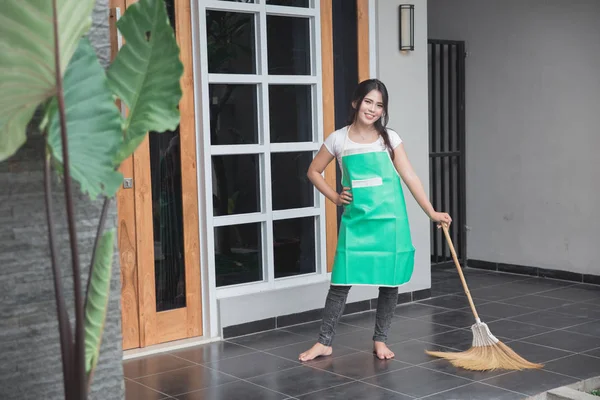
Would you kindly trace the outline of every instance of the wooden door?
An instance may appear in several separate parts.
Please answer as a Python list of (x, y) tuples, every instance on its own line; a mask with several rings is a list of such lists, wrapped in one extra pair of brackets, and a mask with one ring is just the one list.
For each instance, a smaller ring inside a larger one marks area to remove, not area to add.
[[(119, 245), (121, 265), (123, 350), (202, 335), (202, 306), (201, 291), (196, 147), (193, 85), (191, 15), (189, 0), (165, 0), (181, 51), (180, 57), (184, 65), (184, 73), (181, 80), (183, 95), (179, 107), (181, 114), (180, 126), (173, 132), (158, 133), (150, 132), (145, 140), (131, 157), (122, 164), (121, 171), (125, 178), (132, 178), (133, 188), (122, 188), (117, 195)], [(138, 0), (110, 0), (110, 12), (112, 52), (114, 58), (120, 42), (114, 25), (120, 13)]]
[[(335, 130), (334, 70), (333, 29), (333, 0), (320, 0), (322, 71), (323, 99), (323, 126), (325, 138)], [(357, 52), (358, 82), (369, 79), (370, 75), (369, 64), (369, 0), (356, 0)], [(328, 272), (332, 271), (338, 236), (337, 206), (331, 202), (326, 201), (326, 233), (327, 267)], [(330, 163), (324, 172), (325, 181), (334, 189), (337, 185), (336, 168), (334, 163)], [(338, 106), (346, 108), (347, 104), (342, 104)]]

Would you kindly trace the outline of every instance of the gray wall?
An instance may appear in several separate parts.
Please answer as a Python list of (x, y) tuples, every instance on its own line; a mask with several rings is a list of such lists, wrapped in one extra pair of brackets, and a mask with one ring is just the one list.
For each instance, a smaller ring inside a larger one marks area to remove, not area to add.
[[(427, 0), (417, 0), (411, 3), (415, 5), (415, 50), (410, 52), (399, 52), (399, 35), (398, 6), (406, 2), (399, 0), (377, 0), (377, 39), (377, 77), (384, 82), (390, 94), (389, 113), (390, 118), (388, 126), (397, 131), (404, 142), (404, 146), (410, 160), (426, 191), (429, 192), (428, 122), (427, 31)], [(431, 222), (418, 205), (407, 188), (403, 185), (410, 223), (413, 243), (416, 249), (414, 274), (406, 288), (402, 286), (401, 291), (415, 291), (430, 287), (430, 236)]]
[(429, 0), (429, 37), (433, 39), (465, 40), (469, 55), (466, 61), (467, 224), (471, 229), (468, 236), (468, 258), (595, 274), (599, 274), (596, 258), (596, 250), (600, 237), (595, 214), (600, 201), (598, 149), (600, 145), (600, 23), (600, 3), (596, 0), (576, 0), (567, 2), (555, 0)]
[[(42, 158), (44, 147), (39, 134), (31, 133), (27, 145), (9, 160), (0, 164), (0, 373), (0, 398), (4, 400), (53, 399), (63, 398), (62, 371), (52, 276), (48, 248), (43, 190)], [(115, 253), (108, 315), (101, 350), (101, 354), (92, 389), (92, 399), (119, 399), (124, 397), (122, 366), (120, 295), (120, 285), (118, 257)], [(91, 202), (77, 191), (76, 214), (82, 266), (87, 271), (102, 201)], [(63, 186), (55, 178), (54, 187), (54, 206), (65, 289), (71, 306), (73, 297), (71, 279), (68, 234), (62, 191)], [(99, 53), (104, 64), (108, 62), (109, 53), (108, 30), (108, 0), (99, 0), (94, 15), (94, 27), (90, 36)], [(114, 206), (108, 227), (114, 226), (116, 213)]]

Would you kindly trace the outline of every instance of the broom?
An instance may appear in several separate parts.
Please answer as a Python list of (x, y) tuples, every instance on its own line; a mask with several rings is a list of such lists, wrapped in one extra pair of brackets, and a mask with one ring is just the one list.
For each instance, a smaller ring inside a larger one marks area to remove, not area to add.
[(498, 340), (490, 331), (487, 325), (481, 321), (476, 310), (456, 255), (456, 253), (449, 234), (447, 224), (442, 223), (442, 227), (463, 286), (476, 322), (471, 328), (473, 335), (472, 347), (468, 350), (463, 352), (450, 352), (426, 351), (427, 354), (436, 357), (444, 358), (450, 361), (454, 366), (469, 370), (478, 371), (482, 371), (502, 369), (509, 370), (538, 369), (544, 366), (541, 364), (533, 363), (526, 360), (513, 351), (510, 347)]

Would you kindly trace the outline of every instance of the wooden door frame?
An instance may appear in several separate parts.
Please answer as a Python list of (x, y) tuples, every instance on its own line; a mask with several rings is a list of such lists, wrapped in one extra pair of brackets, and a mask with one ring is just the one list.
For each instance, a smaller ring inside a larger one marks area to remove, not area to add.
[(360, 82), (370, 78), (370, 50), (369, 45), (370, 41), (369, 20), (369, 0), (356, 0), (357, 14), (357, 37), (358, 69), (358, 81)]
[[(334, 80), (333, 49), (333, 25), (332, 0), (320, 0), (321, 40), (322, 82), (323, 129), (324, 139), (335, 131)], [(337, 206), (325, 198), (326, 240), (327, 271), (331, 273), (337, 244)], [(333, 162), (326, 167), (324, 174), (325, 181), (332, 187), (336, 189), (336, 168)]]
[[(181, 79), (182, 97), (179, 106), (181, 116), (180, 125), (180, 156), (181, 160), (184, 251), (186, 290), (186, 307), (157, 313), (156, 309), (154, 251), (152, 215), (152, 201), (149, 142), (148, 136), (131, 157), (122, 164), (121, 171), (125, 177), (134, 177), (134, 189), (121, 189), (117, 195), (119, 248), (121, 256), (122, 303), (123, 350), (198, 336), (203, 333), (199, 222), (195, 119), (191, 9), (190, 0), (175, 0), (176, 38), (180, 48), (180, 58), (185, 68)], [(138, 0), (110, 0), (111, 9), (118, 7), (124, 10)], [(117, 43), (116, 28), (111, 30), (112, 51), (114, 56)], [(114, 26), (115, 14), (111, 10), (111, 26)]]
[[(332, 4), (332, 0), (320, 0), (321, 20), (322, 79), (323, 95), (323, 130), (325, 139), (335, 131), (335, 110), (334, 87)], [(358, 81), (360, 82), (370, 77), (369, 36), (369, 0), (355, 0), (357, 9), (357, 27)], [(326, 201), (326, 237), (327, 271), (331, 273), (333, 265), (338, 239), (337, 222), (337, 206), (330, 201)], [(336, 167), (332, 161), (325, 170), (325, 181), (333, 188), (337, 188)]]
[[(122, 346), (124, 350), (140, 347), (140, 328), (138, 294), (138, 281), (135, 221), (135, 200), (133, 191), (121, 189), (116, 193), (117, 213), (117, 231), (120, 260), (121, 294), (121, 304)], [(116, 24), (118, 18), (117, 9), (122, 13), (126, 7), (125, 0), (110, 0), (109, 27), (111, 46), (111, 62), (115, 58), (119, 48), (119, 43)], [(133, 157), (128, 157), (121, 165), (119, 171), (126, 177), (133, 177)], [(120, 102), (116, 103), (120, 108)]]

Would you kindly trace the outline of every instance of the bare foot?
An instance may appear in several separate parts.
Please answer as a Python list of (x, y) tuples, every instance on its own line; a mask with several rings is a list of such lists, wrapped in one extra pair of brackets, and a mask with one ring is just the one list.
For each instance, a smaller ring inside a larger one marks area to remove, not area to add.
[(386, 344), (382, 342), (374, 341), (374, 352), (378, 358), (383, 360), (386, 359), (390, 359), (395, 357), (395, 354), (388, 348)]
[(332, 347), (324, 345), (320, 343), (316, 343), (314, 346), (307, 351), (299, 355), (299, 361), (309, 361), (314, 359), (320, 356), (328, 356), (332, 354)]

